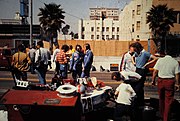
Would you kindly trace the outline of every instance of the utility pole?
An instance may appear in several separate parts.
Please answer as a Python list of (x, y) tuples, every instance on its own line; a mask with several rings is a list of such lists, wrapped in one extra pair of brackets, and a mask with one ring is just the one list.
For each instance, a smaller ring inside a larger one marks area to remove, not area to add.
[(33, 40), (32, 35), (33, 37), (33, 28), (32, 30), (33, 26), (33, 0), (30, 0), (30, 12), (31, 10), (30, 19), (30, 48), (32, 46)]

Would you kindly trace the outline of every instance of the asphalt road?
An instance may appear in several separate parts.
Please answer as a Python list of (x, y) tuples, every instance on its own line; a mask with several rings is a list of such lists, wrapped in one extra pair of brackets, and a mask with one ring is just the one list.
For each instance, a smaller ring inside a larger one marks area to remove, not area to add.
[[(14, 85), (13, 79), (10, 71), (4, 70), (0, 70), (0, 98), (8, 89), (12, 89), (12, 88)], [(148, 83), (151, 81), (151, 77), (147, 77), (147, 79), (145, 83), (144, 91), (146, 103), (149, 105), (149, 99), (153, 102), (155, 106), (158, 106), (158, 98), (157, 87), (152, 86)], [(111, 73), (113, 72), (91, 72), (91, 77), (95, 77), (99, 80), (103, 81), (106, 85), (113, 87), (114, 90), (115, 88), (121, 83), (114, 80), (111, 80)], [(38, 78), (37, 74), (31, 74), (29, 71), (28, 74), (28, 79), (29, 81), (34, 83), (38, 83)], [(48, 71), (46, 77), (46, 79), (47, 83), (51, 83), (51, 80), (53, 76), (54, 76), (53, 71)], [(111, 115), (112, 108), (109, 108), (107, 109), (109, 110), (104, 110), (100, 112), (98, 112), (98, 115), (104, 115), (104, 113), (110, 113)], [(178, 92), (175, 93), (175, 97), (179, 102), (180, 98), (180, 93)], [(91, 117), (97, 116), (96, 112), (92, 112)], [(70, 73), (69, 75), (68, 73), (68, 78), (72, 78)], [(112, 105), (112, 103), (109, 103), (109, 106), (111, 107)], [(158, 119), (157, 121), (159, 121)], [(104, 111), (106, 112), (103, 112)]]
[[(0, 95), (5, 91), (8, 89), (11, 89), (14, 85), (13, 79), (10, 71), (6, 70), (2, 70), (1, 68), (0, 73)], [(121, 83), (111, 79), (111, 76), (112, 72), (102, 72), (92, 71), (91, 73), (91, 77), (95, 77), (99, 80), (103, 81), (106, 85), (113, 87), (113, 89), (114, 89)], [(158, 98), (157, 87), (155, 87), (151, 86), (149, 82), (151, 82), (151, 77), (147, 77), (147, 81), (146, 79), (144, 90), (145, 90), (145, 98), (151, 98), (149, 97)], [(37, 74), (31, 74), (29, 71), (28, 73), (28, 81), (35, 83), (38, 83), (38, 78)], [(46, 79), (47, 83), (51, 83), (51, 81), (54, 75), (54, 72), (52, 71), (48, 71), (46, 77)], [(175, 96), (179, 101), (180, 97), (180, 93), (178, 92), (176, 92)], [(72, 78), (71, 74), (72, 73), (68, 74), (68, 78)]]

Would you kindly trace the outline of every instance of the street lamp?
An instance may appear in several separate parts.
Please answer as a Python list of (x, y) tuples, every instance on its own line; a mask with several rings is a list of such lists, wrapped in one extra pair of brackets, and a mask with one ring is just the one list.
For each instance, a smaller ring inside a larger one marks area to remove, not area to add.
[(31, 10), (30, 19), (30, 48), (32, 46), (33, 40), (32, 35), (33, 37), (33, 0), (31, 0), (30, 3), (30, 10), (31, 8), (30, 12)]

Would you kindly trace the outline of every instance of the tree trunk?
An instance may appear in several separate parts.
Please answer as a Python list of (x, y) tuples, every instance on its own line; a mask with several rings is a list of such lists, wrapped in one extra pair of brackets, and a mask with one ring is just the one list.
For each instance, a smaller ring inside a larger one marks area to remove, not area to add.
[(49, 45), (49, 50), (52, 56), (53, 53), (53, 39), (50, 39), (49, 42), (50, 47)]
[(161, 52), (161, 41), (159, 39), (157, 42), (157, 53), (160, 54)]

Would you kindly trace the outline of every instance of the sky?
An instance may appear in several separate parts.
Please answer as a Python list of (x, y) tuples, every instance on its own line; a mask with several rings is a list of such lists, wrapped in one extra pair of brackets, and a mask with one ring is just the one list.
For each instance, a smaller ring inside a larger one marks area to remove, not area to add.
[[(70, 31), (72, 31), (75, 33), (79, 32), (78, 31), (78, 20), (83, 19), (89, 19), (89, 8), (96, 7), (112, 7), (119, 8), (120, 10), (124, 8), (124, 6), (130, 2), (132, 0), (32, 0), (33, 2), (33, 24), (39, 24), (39, 17), (37, 16), (40, 11), (39, 12), (39, 8), (44, 7), (44, 3), (48, 4), (53, 2), (54, 3), (59, 5), (60, 4), (62, 9), (67, 13), (63, 14), (65, 15), (65, 19), (64, 20), (66, 24), (70, 25)], [(20, 11), (20, 0), (0, 0), (0, 19), (11, 19), (15, 17), (15, 13)], [(30, 23), (29, 19), (28, 17), (28, 20)], [(65, 26), (64, 24), (63, 26)], [(29, 1), (30, 3), (30, 0)]]

